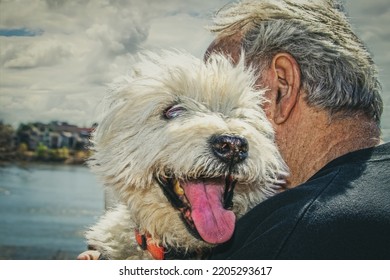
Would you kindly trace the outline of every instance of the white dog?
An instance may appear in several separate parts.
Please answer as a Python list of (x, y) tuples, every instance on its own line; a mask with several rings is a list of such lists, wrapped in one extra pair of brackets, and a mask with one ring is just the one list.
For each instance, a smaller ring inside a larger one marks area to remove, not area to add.
[(100, 176), (106, 185), (116, 191), (122, 203), (109, 211), (86, 234), (88, 244), (109, 259), (133, 259), (204, 258), (213, 246), (228, 241), (233, 234), (236, 220), (254, 206), (273, 194), (282, 176), (286, 176), (286, 167), (274, 143), (274, 136), (272, 128), (260, 106), (264, 100), (264, 91), (255, 89), (254, 84), (256, 79), (252, 70), (245, 67), (243, 58), (235, 65), (221, 55), (212, 55), (206, 63), (186, 53), (167, 51), (160, 54), (146, 53), (133, 68), (133, 73), (111, 92), (107, 98), (107, 107), (93, 137), (94, 154), (89, 163), (92, 170)]

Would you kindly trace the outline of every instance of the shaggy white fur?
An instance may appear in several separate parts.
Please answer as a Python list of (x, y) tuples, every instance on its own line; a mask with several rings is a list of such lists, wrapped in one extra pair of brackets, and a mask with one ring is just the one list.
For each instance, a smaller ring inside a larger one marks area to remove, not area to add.
[[(260, 106), (264, 101), (264, 90), (255, 89), (254, 71), (245, 67), (243, 58), (238, 64), (233, 65), (230, 60), (221, 55), (213, 54), (206, 63), (186, 53), (176, 51), (166, 51), (159, 54), (145, 52), (133, 66), (131, 75), (123, 78), (105, 99), (106, 106), (102, 119), (93, 136), (94, 155), (89, 162), (91, 169), (102, 178), (106, 186), (115, 190), (123, 204), (110, 210), (86, 234), (88, 243), (110, 259), (150, 259), (148, 252), (139, 249), (134, 236), (134, 230), (150, 234), (151, 238), (148, 242), (163, 246), (169, 250), (180, 250), (198, 258), (203, 257), (207, 250), (221, 242), (225, 242), (233, 234), (235, 217), (239, 218), (254, 206), (273, 194), (282, 177), (287, 174), (287, 169), (274, 143), (274, 136), (272, 128)], [(217, 157), (211, 145), (212, 138), (221, 135), (244, 138), (248, 144), (248, 156), (235, 164), (230, 164)], [(171, 188), (175, 182), (181, 186), (173, 192), (190, 207), (184, 212), (173, 205), (164, 193), (161, 183), (168, 179), (172, 181)], [(236, 182), (232, 209), (223, 209), (223, 188), (227, 177)], [(209, 228), (222, 238), (206, 232)], [(191, 222), (195, 230), (195, 236), (189, 229)], [(206, 197), (214, 197), (207, 204)]]

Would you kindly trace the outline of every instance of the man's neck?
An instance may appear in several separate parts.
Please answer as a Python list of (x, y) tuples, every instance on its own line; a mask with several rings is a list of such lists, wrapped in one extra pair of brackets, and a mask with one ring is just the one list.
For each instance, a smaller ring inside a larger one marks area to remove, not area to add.
[(287, 163), (290, 169), (291, 175), (288, 181), (288, 188), (294, 187), (305, 182), (329, 162), (341, 156), (350, 152), (378, 145), (380, 141), (380, 131), (375, 123), (362, 115), (354, 117), (335, 117), (331, 119), (327, 113), (322, 110), (317, 110), (307, 107), (305, 109), (312, 110), (312, 112), (303, 114), (297, 114), (293, 123), (289, 124), (290, 126), (282, 136), (285, 139), (277, 139), (283, 156)]

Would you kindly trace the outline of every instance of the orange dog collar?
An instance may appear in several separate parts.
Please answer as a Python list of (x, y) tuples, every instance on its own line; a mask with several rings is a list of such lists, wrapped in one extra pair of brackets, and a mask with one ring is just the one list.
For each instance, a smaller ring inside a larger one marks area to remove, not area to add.
[(146, 250), (150, 253), (154, 259), (159, 260), (164, 260), (166, 251), (164, 247), (154, 244), (151, 239), (151, 235), (148, 233), (144, 234), (140, 234), (138, 230), (135, 230), (135, 236), (136, 240), (139, 245), (143, 250)]

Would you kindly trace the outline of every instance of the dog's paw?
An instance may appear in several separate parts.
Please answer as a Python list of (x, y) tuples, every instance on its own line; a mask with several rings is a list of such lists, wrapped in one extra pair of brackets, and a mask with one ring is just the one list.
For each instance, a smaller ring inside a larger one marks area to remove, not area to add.
[(88, 250), (83, 252), (77, 256), (77, 260), (99, 260), (101, 255), (101, 253), (95, 250)]

